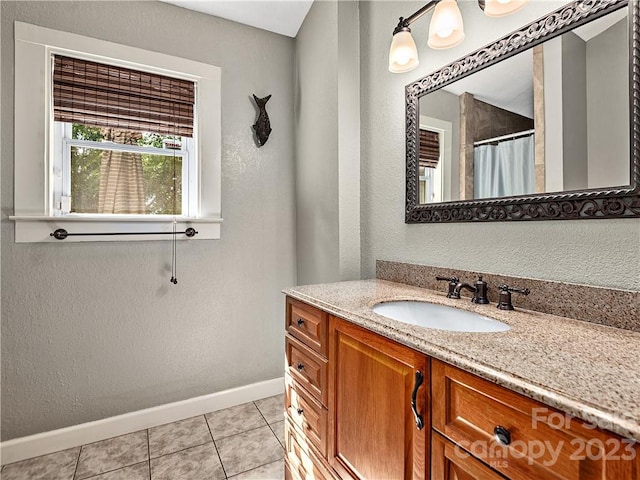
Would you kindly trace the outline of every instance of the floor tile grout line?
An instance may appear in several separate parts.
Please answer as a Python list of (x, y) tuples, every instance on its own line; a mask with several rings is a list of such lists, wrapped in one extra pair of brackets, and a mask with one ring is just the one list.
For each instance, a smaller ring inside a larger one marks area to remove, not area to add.
[(217, 441), (223, 440), (239, 435), (244, 434), (248, 432), (254, 431), (258, 429), (263, 428), (266, 426), (270, 426), (267, 424), (266, 425), (262, 425), (258, 427), (252, 428), (236, 433), (235, 433), (222, 437), (215, 439), (214, 437), (214, 442)]
[[(276, 438), (278, 442), (284, 450), (284, 446), (280, 440), (280, 439), (274, 429), (273, 429), (271, 424), (268, 425), (270, 429)], [(284, 428), (284, 423), (283, 425), (283, 430)], [(276, 423), (278, 423), (277, 421)]]
[(193, 448), (201, 447), (208, 444), (213, 442), (206, 441), (206, 442), (182, 448), (178, 450), (167, 453), (150, 458), (150, 460), (154, 460), (171, 455), (178, 453), (180, 453)]
[(145, 463), (145, 461), (141, 461), (135, 463), (124, 466), (123, 466), (110, 470), (91, 475), (90, 477), (86, 477), (79, 480), (91, 480), (102, 475), (115, 472), (138, 465), (142, 463)]
[(270, 464), (280, 462), (284, 462), (284, 457), (282, 457), (282, 458), (262, 464), (256, 467), (251, 468), (251, 469), (236, 473), (233, 477), (227, 477), (231, 480), (233, 480), (234, 477), (253, 471)]
[(205, 414), (204, 416), (205, 422), (209, 431), (213, 445), (220, 462), (220, 464), (223, 470), (223, 473), (226, 480), (228, 477), (219, 451), (212, 433), (210, 424), (209, 424)]
[[(263, 418), (265, 422), (269, 428), (276, 438), (276, 439), (282, 448), (284, 449), (284, 446), (276, 433), (269, 422), (268, 422), (266, 418), (254, 400), (254, 404)], [(275, 423), (279, 423), (279, 421), (277, 422), (273, 422)]]
[(146, 429), (147, 437), (147, 442), (148, 462), (149, 480), (151, 480), (151, 464), (150, 445), (150, 429)]
[(77, 471), (79, 466), (79, 462), (81, 454), (83, 447), (83, 445), (81, 445), (79, 450), (74, 471), (72, 478), (72, 480), (74, 480), (76, 479)]

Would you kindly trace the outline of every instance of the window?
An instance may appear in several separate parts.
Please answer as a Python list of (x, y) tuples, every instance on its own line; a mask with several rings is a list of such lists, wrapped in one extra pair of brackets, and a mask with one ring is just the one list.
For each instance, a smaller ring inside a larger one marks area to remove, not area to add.
[[(32, 25), (15, 22), (15, 214), (17, 242), (54, 241), (49, 234), (57, 228), (86, 232), (151, 231), (171, 231), (174, 216), (182, 229), (191, 226), (198, 230), (197, 238), (219, 238), (221, 218), (221, 167), (220, 102), (221, 74), (219, 67)], [(123, 240), (117, 237), (70, 237), (66, 241)], [(148, 236), (128, 236), (125, 240), (150, 240)]]
[(193, 136), (194, 102), (194, 82), (61, 55), (53, 55), (53, 123), (54, 153), (53, 170), (61, 173), (54, 182), (54, 210), (61, 213), (175, 215), (196, 216), (188, 194), (197, 188), (190, 185), (189, 179), (195, 175), (197, 161)]
[(444, 132), (434, 129), (419, 128), (419, 200), (421, 204), (438, 202), (442, 202), (442, 168), (440, 160), (442, 156), (441, 149), (442, 142), (441, 137)]

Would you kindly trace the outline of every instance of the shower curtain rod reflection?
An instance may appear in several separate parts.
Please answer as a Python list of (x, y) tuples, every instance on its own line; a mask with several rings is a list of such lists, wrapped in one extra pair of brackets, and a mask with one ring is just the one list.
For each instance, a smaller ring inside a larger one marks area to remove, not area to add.
[(510, 140), (526, 136), (531, 135), (535, 133), (535, 129), (531, 129), (529, 130), (523, 131), (515, 133), (497, 137), (476, 142), (474, 142), (474, 147), (490, 143), (499, 142), (507, 140)]

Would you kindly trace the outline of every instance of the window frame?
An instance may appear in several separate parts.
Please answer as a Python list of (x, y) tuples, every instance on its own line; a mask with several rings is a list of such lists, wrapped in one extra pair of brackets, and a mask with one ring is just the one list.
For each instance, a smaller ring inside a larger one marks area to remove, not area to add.
[[(53, 207), (54, 216), (63, 215), (95, 215), (90, 214), (71, 212), (65, 212), (62, 208), (62, 197), (70, 197), (73, 205), (73, 198), (71, 194), (71, 147), (78, 147), (115, 151), (120, 151), (154, 155), (174, 156), (182, 158), (182, 169), (181, 173), (182, 183), (182, 196), (181, 200), (182, 210), (177, 216), (196, 218), (197, 214), (196, 208), (197, 196), (197, 185), (193, 185), (193, 180), (196, 176), (197, 168), (197, 159), (194, 154), (195, 146), (194, 140), (189, 137), (183, 137), (180, 150), (144, 146), (124, 145), (111, 142), (100, 142), (72, 139), (72, 123), (66, 122), (53, 122), (52, 126), (53, 130), (54, 148), (53, 159), (51, 163), (53, 178)], [(152, 217), (173, 219), (174, 214), (146, 214)]]
[[(190, 194), (188, 215), (176, 216), (179, 231), (191, 226), (198, 231), (197, 239), (220, 239), (221, 207), (221, 71), (219, 67), (137, 48), (15, 21), (15, 106), (14, 215), (10, 217), (16, 224), (15, 242), (60, 242), (49, 236), (56, 228), (66, 228), (69, 232), (98, 233), (172, 231), (174, 215), (138, 215), (76, 214), (62, 215), (56, 211), (54, 194), (58, 173), (53, 166), (56, 146), (54, 138), (52, 96), (52, 69), (51, 54), (62, 54), (191, 80), (196, 83), (196, 109), (194, 121), (195, 167), (189, 173), (189, 181), (197, 187), (197, 193)], [(68, 237), (65, 241), (121, 241), (160, 239), (156, 236), (130, 235), (126, 237), (90, 235), (79, 237)], [(34, 133), (43, 142), (33, 142)]]

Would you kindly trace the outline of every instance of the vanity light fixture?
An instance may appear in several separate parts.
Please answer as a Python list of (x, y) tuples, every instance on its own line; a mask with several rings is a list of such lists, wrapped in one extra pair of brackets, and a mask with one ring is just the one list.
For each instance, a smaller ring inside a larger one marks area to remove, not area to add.
[[(429, 26), (428, 46), (433, 49), (445, 49), (457, 46), (464, 40), (465, 36), (462, 17), (456, 0), (431, 0), (420, 9), (407, 18), (400, 17), (398, 24), (394, 30), (389, 55), (389, 71), (393, 73), (404, 73), (414, 69), (420, 64), (416, 45), (411, 35), (410, 25), (430, 11), (435, 10)], [(508, 15), (522, 8), (528, 0), (478, 0), (478, 5), (488, 17), (499, 17)]]
[(526, 4), (528, 0), (478, 0), (478, 5), (484, 12), (486, 16), (493, 17), (500, 17), (509, 15), (521, 9)]
[(442, 0), (436, 4), (430, 24), (429, 31), (428, 46), (433, 49), (445, 49), (454, 47), (458, 45), (463, 41), (465, 36), (464, 32), (462, 16), (458, 7), (456, 0)]

